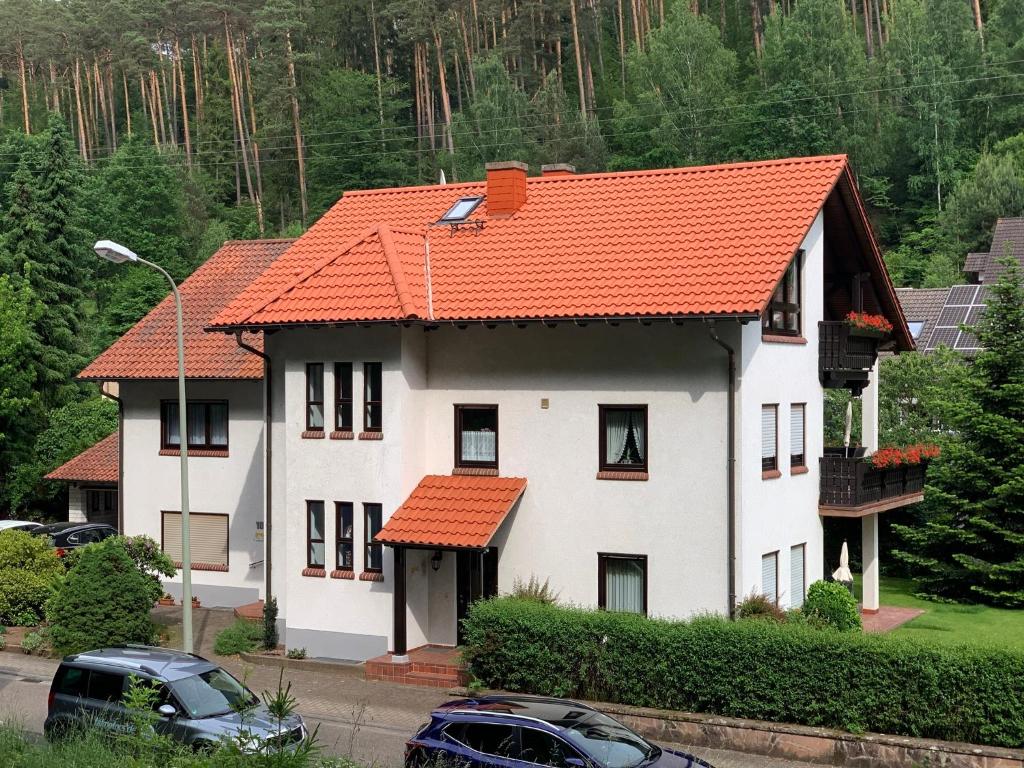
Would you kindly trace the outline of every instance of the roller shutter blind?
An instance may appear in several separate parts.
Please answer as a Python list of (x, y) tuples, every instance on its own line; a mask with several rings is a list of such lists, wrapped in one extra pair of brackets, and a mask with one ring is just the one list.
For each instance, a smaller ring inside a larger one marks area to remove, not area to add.
[(799, 608), (803, 605), (805, 594), (805, 548), (803, 544), (791, 547), (790, 562), (790, 608)]
[(762, 430), (761, 452), (762, 460), (762, 471), (778, 469), (777, 452), (777, 405), (763, 405), (762, 410), (761, 420)]
[[(228, 516), (218, 514), (190, 513), (190, 542), (192, 563), (228, 566)], [(181, 512), (164, 512), (162, 538), (164, 552), (175, 562), (182, 562), (182, 553)]]
[(777, 578), (778, 562), (778, 553), (771, 553), (762, 556), (762, 593), (775, 602), (778, 598), (778, 582)]
[(791, 466), (805, 466), (805, 448), (804, 444), (805, 432), (805, 404), (794, 404), (791, 406), (790, 429), (790, 446)]

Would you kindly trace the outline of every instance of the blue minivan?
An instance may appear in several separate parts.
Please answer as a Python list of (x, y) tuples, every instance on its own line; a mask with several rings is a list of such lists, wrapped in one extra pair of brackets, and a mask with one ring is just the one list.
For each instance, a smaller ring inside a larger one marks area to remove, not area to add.
[(524, 768), (537, 765), (560, 768), (712, 768), (709, 763), (687, 753), (654, 745), (612, 718), (588, 706), (568, 700), (517, 695), (492, 695), (451, 701), (433, 710), (431, 718), (406, 745), (405, 768), (425, 768), (452, 763), (473, 768)]

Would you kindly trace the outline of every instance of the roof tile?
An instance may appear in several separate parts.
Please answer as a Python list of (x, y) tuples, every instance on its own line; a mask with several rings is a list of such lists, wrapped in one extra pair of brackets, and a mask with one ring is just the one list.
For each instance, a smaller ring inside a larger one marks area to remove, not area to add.
[(115, 431), (67, 462), (46, 475), (45, 479), (52, 480), (117, 483), (119, 479), (118, 431)]

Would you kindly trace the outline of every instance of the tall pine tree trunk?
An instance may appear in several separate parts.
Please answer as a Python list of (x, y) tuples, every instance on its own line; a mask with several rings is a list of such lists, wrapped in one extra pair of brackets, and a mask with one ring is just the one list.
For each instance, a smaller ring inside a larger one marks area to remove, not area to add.
[(232, 40), (226, 14), (224, 18), (225, 39), (232, 96), (232, 104), (239, 145), (241, 152), (248, 195), (256, 210), (258, 227), (261, 237), (264, 232), (264, 224), (262, 206), (259, 196), (253, 184), (247, 145), (244, 109), (242, 105), (240, 90), (234, 59), (235, 59)]
[(182, 63), (180, 43), (177, 37), (175, 39), (175, 47), (176, 59), (174, 63), (178, 71), (178, 83), (180, 91), (181, 108), (182, 120), (186, 158), (187, 165), (191, 167), (192, 163), (192, 151), (189, 118), (186, 94), (185, 78)]
[(619, 47), (621, 79), (621, 84), (624, 94), (626, 86), (626, 55), (625, 30), (622, 0), (617, 0), (618, 49)]
[(584, 76), (576, 9), (576, 0), (569, 0), (571, 22), (574, 46), (575, 59), (577, 71), (578, 90), (580, 111), (585, 119), (587, 115), (587, 101), (584, 80)]
[[(304, 145), (301, 128), (300, 111), (297, 93), (297, 82), (290, 31), (286, 31), (286, 43), (287, 65), (289, 80), (289, 91), (296, 149), (299, 188), (302, 222), (305, 227), (308, 215), (308, 208), (305, 172)], [(378, 71), (378, 88), (380, 87), (379, 72), (379, 57), (377, 61)]]
[(122, 70), (123, 91), (126, 117), (126, 129), (129, 140), (132, 136), (131, 107), (129, 97), (129, 93), (126, 74), (124, 70)]
[(446, 143), (449, 154), (454, 155), (454, 147), (452, 131), (452, 116), (449, 96), (446, 79), (445, 64), (443, 56), (442, 42), (439, 33), (434, 29), (434, 38), (439, 76), (439, 83), (441, 91), (442, 107), (445, 124)]
[(26, 63), (23, 44), (19, 39), (16, 45), (16, 49), (19, 67), (24, 131), (26, 135), (31, 135), (31, 128), (28, 95), (28, 86), (26, 70)]
[(80, 71), (80, 61), (76, 56), (73, 74), (74, 93), (75, 98), (79, 145), (80, 151), (83, 161), (88, 162), (89, 158), (87, 136), (85, 130), (85, 122), (83, 112), (82, 95)]

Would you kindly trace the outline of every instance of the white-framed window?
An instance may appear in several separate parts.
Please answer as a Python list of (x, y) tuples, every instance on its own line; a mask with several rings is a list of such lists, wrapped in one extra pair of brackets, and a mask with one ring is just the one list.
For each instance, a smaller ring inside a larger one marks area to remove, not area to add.
[(778, 551), (762, 555), (762, 566), (761, 589), (762, 593), (772, 600), (777, 602), (779, 597), (778, 586)]
[(778, 458), (778, 405), (774, 404), (762, 405), (761, 418), (761, 446), (762, 472), (777, 472), (779, 467)]
[(789, 602), (791, 608), (800, 608), (803, 604), (806, 592), (805, 558), (806, 544), (799, 544), (790, 548), (790, 571)]

